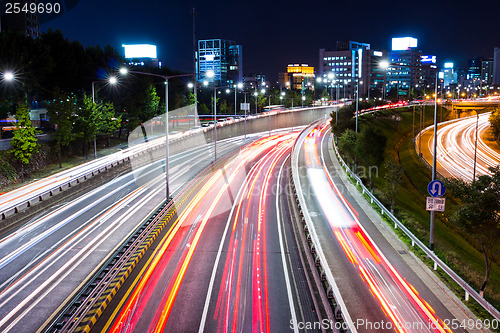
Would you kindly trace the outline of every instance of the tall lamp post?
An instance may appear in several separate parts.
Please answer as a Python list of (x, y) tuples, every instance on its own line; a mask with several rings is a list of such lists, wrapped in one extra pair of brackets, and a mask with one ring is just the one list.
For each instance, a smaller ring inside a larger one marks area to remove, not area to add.
[(237, 113), (237, 89), (241, 89), (240, 90), (243, 88), (243, 84), (241, 82), (234, 86), (235, 100), (235, 104), (234, 102), (235, 108), (234, 106), (235, 110), (235, 117)]
[[(218, 87), (213, 87), (214, 91), (214, 139), (214, 163), (217, 159), (217, 128), (218, 124), (217, 119), (217, 114), (216, 110), (217, 102), (217, 90), (222, 88), (226, 88), (227, 87), (217, 86)], [(209, 83), (209, 82), (204, 80), (203, 85), (208, 87)]]
[[(162, 78), (165, 82), (165, 128), (166, 132), (165, 136), (166, 144), (165, 177), (166, 187), (166, 197), (167, 203), (170, 199), (169, 176), (169, 142), (168, 144), (169, 137), (169, 133), (168, 104), (168, 83), (169, 79), (174, 78), (185, 77), (189, 77), (199, 75), (195, 73), (174, 75), (169, 76), (151, 73), (136, 71), (130, 71), (126, 68), (120, 68), (120, 72), (123, 76), (128, 73), (138, 74), (157, 77)], [(216, 74), (212, 71), (208, 71), (204, 74), (211, 79)]]
[[(432, 180), (433, 182), (436, 178), (437, 170), (437, 106), (438, 94), (437, 96), (438, 88), (438, 74), (436, 73), (435, 95), (435, 99), (434, 122), (434, 142), (433, 157)], [(430, 216), (430, 242), (429, 247), (431, 251), (434, 251), (434, 233), (435, 215), (435, 211), (433, 209)]]

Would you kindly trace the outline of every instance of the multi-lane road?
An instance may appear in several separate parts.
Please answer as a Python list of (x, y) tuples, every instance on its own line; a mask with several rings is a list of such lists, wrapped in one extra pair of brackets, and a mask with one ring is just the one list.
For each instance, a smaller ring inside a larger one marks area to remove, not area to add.
[[(56, 310), (59, 305), (78, 288), (82, 282), (116, 246), (120, 244), (137, 226), (152, 211), (165, 200), (164, 169), (164, 161), (159, 160), (114, 179), (103, 185), (73, 200), (47, 210), (15, 231), (0, 239), (0, 332), (35, 332)], [(204, 145), (172, 156), (170, 162), (173, 173), (171, 180), (172, 192), (186, 182), (211, 163), (211, 146)], [(67, 177), (81, 172), (77, 167), (62, 174), (29, 186), (34, 191), (43, 191), (45, 186), (52, 186), (51, 180)], [(240, 138), (221, 141), (218, 148), (222, 154), (231, 151), (245, 143)], [(1, 201), (8, 201), (15, 197), (21, 198), (28, 191), (22, 188), (19, 192), (0, 197)], [(87, 169), (88, 164), (81, 167)]]
[(146, 258), (140, 273), (120, 299), (116, 300), (98, 324), (99, 328), (113, 332), (195, 332), (226, 332), (230, 331), (247, 332), (276, 332), (291, 328), (291, 322), (316, 320), (308, 291), (300, 287), (304, 282), (303, 269), (298, 260), (297, 248), (293, 246), (291, 226), (284, 222), (288, 215), (287, 204), (282, 202), (283, 175), (287, 166), (290, 151), (297, 133), (271, 136), (261, 139), (244, 148), (219, 169), (206, 176), (192, 193), (186, 206), (178, 210), (177, 216), (150, 257)]
[[(328, 273), (334, 276), (340, 297), (337, 301), (347, 310), (344, 314), (353, 331), (373, 332), (373, 326), (360, 325), (360, 321), (378, 325), (376, 331), (447, 332), (443, 322), (454, 318), (444, 304), (374, 227), (372, 221), (349, 194), (340, 190), (338, 178), (332, 160), (327, 158), (330, 133), (328, 123), (324, 121), (302, 133), (296, 142), (298, 132), (277, 134), (244, 142), (239, 137), (221, 141), (218, 148), (221, 154), (242, 147), (219, 168), (213, 168), (189, 191), (157, 242), (135, 269), (135, 273), (114, 299), (94, 329), (116, 332), (145, 331), (195, 331), (204, 332), (250, 331), (271, 332), (289, 330), (298, 332), (299, 328), (319, 322), (295, 240), (285, 189), (289, 167), (296, 167), (300, 176), (298, 188), (301, 192), (302, 206), (311, 223), (328, 263)], [(0, 240), (0, 331), (5, 332), (35, 332), (79, 286), (84, 279), (134, 230), (139, 223), (165, 199), (164, 166), (160, 160), (136, 169), (74, 200), (52, 209)], [(210, 164), (212, 145), (205, 145), (171, 156), (172, 192)], [(293, 145), (299, 161), (290, 166)], [(395, 327), (411, 325), (410, 329)]]
[[(468, 181), (472, 180), (474, 167), (474, 157), (476, 149), (476, 124), (477, 126), (477, 144), (476, 167), (476, 177), (489, 173), (488, 168), (492, 166), (497, 166), (500, 162), (500, 147), (492, 138), (490, 131), (490, 125), (488, 120), (490, 113), (479, 114), (479, 119), (475, 116), (470, 117), (440, 125), (437, 134), (437, 171), (444, 177), (454, 177), (461, 178)], [(433, 127), (429, 127), (422, 133), (421, 138), (422, 155), (432, 166), (433, 160), (433, 146), (434, 140), (433, 135)], [(416, 140), (420, 140), (418, 136)]]
[(348, 313), (347, 319), (360, 332), (374, 332), (373, 325), (379, 325), (376, 332), (449, 332), (444, 322), (450, 322), (454, 317), (423, 281), (416, 276), (395, 250), (374, 226), (373, 222), (357, 204), (336, 173), (328, 152), (328, 145), (331, 135), (328, 123), (320, 123), (304, 132), (298, 140), (299, 151), (297, 161), (299, 179), (298, 186), (306, 215), (310, 216), (313, 232), (317, 235), (321, 250), (333, 275), (343, 302)]

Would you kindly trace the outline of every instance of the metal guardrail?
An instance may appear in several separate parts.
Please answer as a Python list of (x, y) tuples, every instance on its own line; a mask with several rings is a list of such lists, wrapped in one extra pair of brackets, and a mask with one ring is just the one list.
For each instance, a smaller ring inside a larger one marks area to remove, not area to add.
[[(6, 208), (0, 212), (0, 220), (4, 220), (33, 206), (47, 199), (87, 180), (118, 165), (136, 158), (140, 158), (144, 154), (152, 152), (158, 149), (163, 149), (165, 142), (163, 136), (159, 136), (159, 141), (154, 140), (150, 141), (150, 146), (143, 150), (136, 152), (131, 155), (124, 158), (118, 158), (105, 164), (98, 165), (94, 168), (79, 174), (73, 175), (73, 177), (67, 181), (51, 187), (41, 192), (34, 193), (28, 196), (21, 202)], [(177, 144), (181, 146), (185, 142), (194, 135), (204, 134), (214, 128), (210, 127), (208, 128), (203, 128), (196, 132), (192, 132), (169, 140), (169, 145), (173, 145)], [(281, 111), (281, 113), (289, 113), (293, 118), (293, 113), (299, 111), (316, 110), (325, 109), (327, 112), (331, 107), (321, 106), (319, 107), (306, 107), (298, 109)], [(268, 118), (269, 114), (252, 115), (250, 120), (257, 118)], [(224, 126), (230, 126), (241, 123), (242, 120), (228, 124)], [(274, 116), (275, 114), (270, 115)]]
[(456, 273), (449, 267), (432, 251), (426, 246), (410, 231), (365, 187), (361, 180), (349, 167), (341, 157), (334, 139), (332, 140), (336, 155), (340, 163), (361, 188), (364, 195), (365, 193), (370, 197), (371, 203), (375, 203), (379, 208), (381, 212), (381, 215), (385, 215), (394, 223), (394, 227), (401, 229), (412, 242), (412, 246), (417, 245), (434, 263), (434, 271), (439, 267), (465, 291), (465, 300), (468, 301), (470, 295), (474, 299), (487, 311), (496, 319), (500, 321), (500, 312), (492, 305), (488, 302), (476, 291)]

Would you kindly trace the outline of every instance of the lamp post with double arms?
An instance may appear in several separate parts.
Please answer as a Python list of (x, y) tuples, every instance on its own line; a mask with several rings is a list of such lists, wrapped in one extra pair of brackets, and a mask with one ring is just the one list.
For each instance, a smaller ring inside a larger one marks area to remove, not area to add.
[[(157, 77), (162, 78), (165, 82), (165, 127), (166, 135), (165, 133), (166, 147), (165, 172), (166, 192), (166, 197), (167, 203), (170, 199), (169, 176), (169, 143), (168, 145), (169, 136), (168, 101), (168, 81), (172, 78), (189, 77), (199, 75), (195, 73), (172, 75), (163, 75), (159, 74), (136, 71), (130, 71), (125, 68), (121, 68), (120, 73), (124, 75), (128, 73), (144, 75)], [(207, 72), (206, 75), (213, 77), (211, 73)]]

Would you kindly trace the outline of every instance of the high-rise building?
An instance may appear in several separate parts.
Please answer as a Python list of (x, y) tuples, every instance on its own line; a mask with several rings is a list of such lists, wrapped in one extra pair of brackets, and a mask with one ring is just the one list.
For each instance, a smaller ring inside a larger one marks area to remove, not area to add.
[[(27, 36), (35, 38), (39, 36), (39, 20), (38, 13), (32, 13), (29, 11), (21, 11), (15, 14), (14, 13), (2, 14), (0, 18), (0, 31), (19, 31), (23, 33)], [(16, 2), (19, 3), (22, 9), (26, 4), (29, 9), (31, 3), (38, 4), (38, 0), (20, 0)]]
[(319, 77), (326, 80), (321, 81), (332, 85), (337, 91), (339, 98), (355, 98), (357, 85), (359, 82), (359, 96), (367, 96), (369, 87), (372, 83), (370, 73), (371, 57), (373, 53), (370, 49), (370, 44), (351, 41), (339, 41), (336, 46), (336, 50), (319, 49)]
[(280, 73), (279, 78), (279, 83), (281, 87), (285, 87), (291, 89), (300, 90), (304, 90), (309, 89), (314, 90), (314, 77), (315, 79), (314, 67), (310, 66), (307, 64), (288, 64), (286, 73)]
[(489, 58), (481, 61), (481, 83), (484, 85), (491, 85), (493, 82), (493, 74), (494, 60), (493, 58)]
[(500, 48), (496, 47), (494, 49), (493, 68), (493, 84), (496, 85), (500, 85)]
[(469, 63), (467, 74), (467, 79), (471, 80), (475, 79), (479, 79), (481, 76), (481, 58), (474, 58), (469, 60), (468, 65)]
[(427, 94), (435, 90), (436, 75), (437, 75), (439, 71), (439, 67), (437, 65), (437, 57), (433, 55), (423, 55), (421, 59), (422, 67), (422, 90), (423, 94)]
[[(198, 40), (197, 65), (198, 82), (199, 80), (201, 82), (205, 80), (218, 82), (219, 86), (226, 86), (231, 87), (238, 83), (243, 81), (242, 54), (242, 46), (232, 41), (220, 39), (210, 39), (208, 40)], [(205, 74), (208, 70), (213, 70), (216, 75), (212, 78), (207, 78)]]
[(422, 52), (417, 48), (418, 40), (411, 37), (392, 38), (392, 50), (389, 56), (389, 66), (387, 69), (387, 91), (396, 90), (397, 95), (405, 96), (409, 97), (411, 91), (420, 90), (422, 89)]

